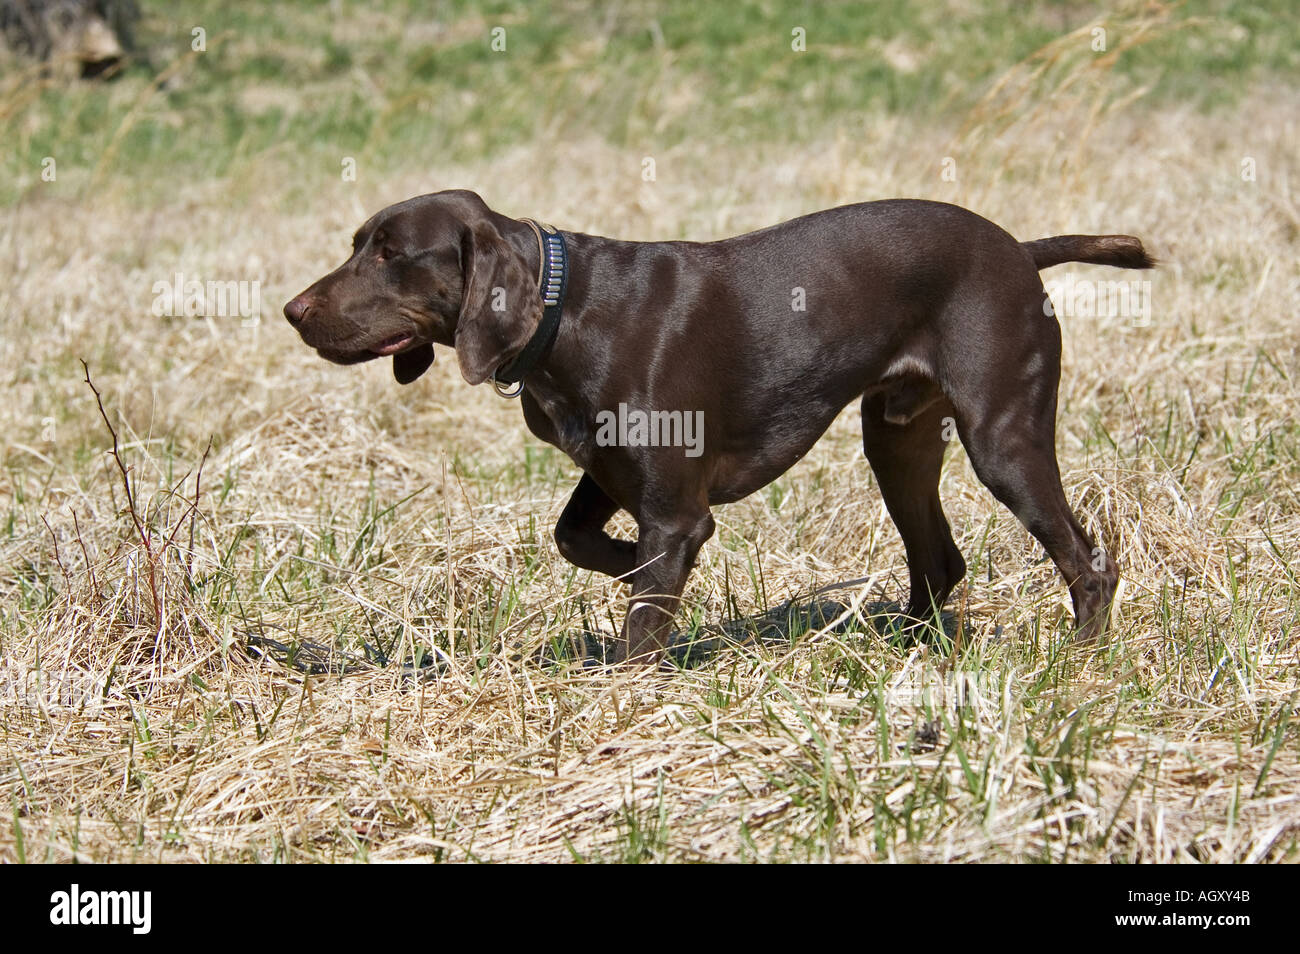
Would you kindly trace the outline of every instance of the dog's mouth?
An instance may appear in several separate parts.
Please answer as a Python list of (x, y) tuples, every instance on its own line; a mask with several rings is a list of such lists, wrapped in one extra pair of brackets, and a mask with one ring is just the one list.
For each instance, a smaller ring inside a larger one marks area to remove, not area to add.
[(394, 355), (405, 350), (414, 343), (415, 339), (414, 335), (410, 333), (400, 333), (385, 339), (368, 350), (375, 355), (380, 356)]
[(372, 345), (359, 347), (355, 346), (342, 348), (326, 346), (314, 348), (320, 356), (333, 363), (346, 365), (360, 363), (382, 357), (398, 355), (418, 345), (416, 335), (411, 332), (403, 332), (389, 336)]
[(402, 332), (390, 336), (366, 348), (359, 350), (343, 350), (321, 346), (315, 349), (322, 358), (339, 365), (353, 365), (388, 356), (393, 357), (393, 370), (396, 380), (401, 384), (408, 384), (419, 378), (434, 362), (434, 350), (432, 344), (421, 340), (414, 332)]

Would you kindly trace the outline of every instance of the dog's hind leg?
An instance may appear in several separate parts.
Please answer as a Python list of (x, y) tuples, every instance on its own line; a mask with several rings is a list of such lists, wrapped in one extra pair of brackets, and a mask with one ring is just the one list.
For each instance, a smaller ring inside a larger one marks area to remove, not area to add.
[(960, 362), (961, 374), (952, 374), (948, 391), (955, 407), (958, 432), (978, 477), (1039, 541), (1059, 569), (1071, 593), (1080, 640), (1095, 639), (1105, 631), (1119, 573), (1111, 557), (1093, 544), (1070, 508), (1062, 486), (1055, 449), (1055, 422), (1060, 363), (1060, 329), (1052, 318), (1043, 315), (1036, 298), (1025, 305), (1023, 319), (1004, 309), (997, 309), (997, 318), (1016, 318), (1006, 322), (991, 320), (979, 323), (984, 327), (1002, 326), (1007, 332), (988, 336), (985, 348), (967, 348), (952, 360)]
[(951, 428), (946, 422), (953, 409), (934, 384), (919, 379), (862, 398), (863, 446), (881, 491), (883, 499), (905, 545), (910, 579), (910, 594), (906, 613), (911, 621), (924, 621), (932, 619), (967, 571), (964, 559), (955, 544), (940, 501), (938, 488), (944, 452)]

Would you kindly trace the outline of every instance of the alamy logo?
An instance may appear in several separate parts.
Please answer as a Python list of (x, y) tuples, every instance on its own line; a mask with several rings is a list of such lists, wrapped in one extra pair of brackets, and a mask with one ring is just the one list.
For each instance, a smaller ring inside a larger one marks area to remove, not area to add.
[(115, 702), (121, 698), (119, 693), (108, 689), (104, 678), (78, 671), (29, 670), (16, 663), (0, 663), (0, 708), (11, 706), (35, 709), (71, 709), (93, 716), (102, 711), (107, 702)]
[(617, 411), (603, 410), (596, 414), (597, 433), (595, 438), (597, 446), (652, 447), (684, 447), (686, 457), (698, 457), (703, 453), (704, 431), (704, 411), (646, 411), (630, 407), (621, 401)]
[(73, 883), (68, 891), (56, 891), (51, 896), (50, 922), (54, 925), (131, 925), (134, 934), (149, 934), (151, 927), (151, 891), (81, 891), (78, 884)]
[(1044, 300), (1044, 313), (1050, 317), (1129, 319), (1134, 326), (1143, 327), (1150, 324), (1152, 284), (1149, 280), (1090, 280), (1078, 278), (1074, 273), (1068, 273), (1062, 278), (1050, 280), (1044, 284), (1048, 295)]
[(256, 324), (260, 317), (260, 281), (200, 281), (196, 279), (186, 279), (183, 273), (176, 272), (172, 281), (161, 280), (154, 283), (152, 289), (154, 296), (151, 311), (155, 317), (242, 317), (245, 324)]

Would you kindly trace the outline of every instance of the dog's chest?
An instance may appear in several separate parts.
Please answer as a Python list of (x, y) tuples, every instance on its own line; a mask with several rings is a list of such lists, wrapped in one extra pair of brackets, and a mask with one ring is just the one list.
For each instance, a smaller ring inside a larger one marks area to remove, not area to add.
[(540, 439), (559, 448), (584, 469), (589, 468), (594, 445), (590, 420), (579, 408), (561, 400), (537, 399), (526, 390), (520, 397), (526, 424), (531, 432)]

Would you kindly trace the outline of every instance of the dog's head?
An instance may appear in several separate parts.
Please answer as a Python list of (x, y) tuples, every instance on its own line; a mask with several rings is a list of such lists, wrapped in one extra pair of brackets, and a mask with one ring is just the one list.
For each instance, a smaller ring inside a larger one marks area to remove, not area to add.
[(473, 192), (449, 191), (416, 197), (378, 212), (355, 233), (351, 258), (287, 303), (283, 313), (305, 341), (323, 357), (338, 364), (351, 364), (392, 355), (396, 379), (405, 385), (419, 377), (432, 363), (434, 343), (455, 347), (463, 376), (472, 384), (482, 383), (523, 349), (542, 319), (542, 305), (535, 279), (522, 255), (503, 237), (496, 224), (499, 217)]

